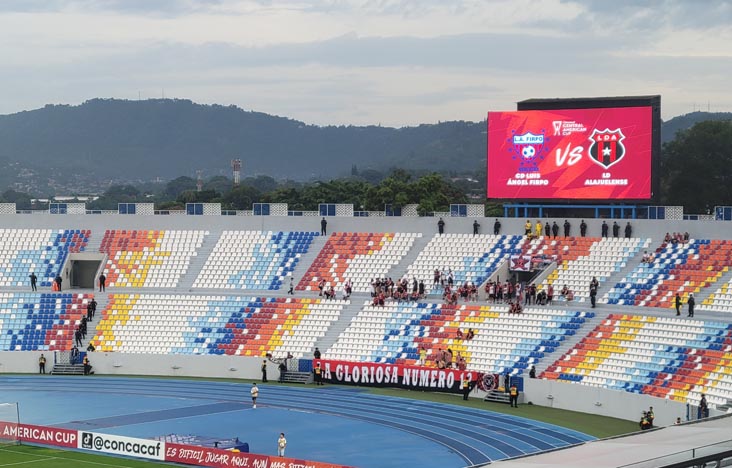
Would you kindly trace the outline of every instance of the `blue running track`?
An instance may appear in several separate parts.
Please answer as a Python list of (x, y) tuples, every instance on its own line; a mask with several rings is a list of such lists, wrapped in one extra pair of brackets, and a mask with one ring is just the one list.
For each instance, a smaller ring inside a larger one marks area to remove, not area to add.
[(213, 381), (99, 377), (90, 378), (24, 376), (0, 378), (0, 393), (3, 401), (19, 401), (22, 422), (140, 437), (152, 437), (174, 433), (227, 438), (236, 436), (249, 443), (251, 452), (276, 455), (275, 442), (280, 432), (285, 432), (288, 440), (287, 456), (367, 468), (417, 466), (428, 468), (455, 468), (484, 463), (593, 440), (591, 436), (550, 424), (489, 411), (408, 399), (372, 395), (358, 389), (339, 387), (310, 388), (261, 385), (257, 409), (252, 409), (249, 394), (252, 382), (232, 383)]

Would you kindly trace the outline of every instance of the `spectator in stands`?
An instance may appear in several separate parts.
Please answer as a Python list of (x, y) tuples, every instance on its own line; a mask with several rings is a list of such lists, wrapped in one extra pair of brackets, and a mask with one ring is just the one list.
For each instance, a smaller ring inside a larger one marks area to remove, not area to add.
[(464, 335), (461, 329), (459, 327), (456, 332), (456, 339), (462, 340), (464, 339)]
[(316, 359), (321, 359), (321, 352), (318, 347), (316, 347), (313, 354), (315, 360)]
[(256, 409), (256, 403), (259, 393), (258, 387), (257, 387), (256, 383), (253, 383), (251, 388), (250, 393), (252, 399), (253, 409)]
[(37, 277), (34, 272), (30, 272), (32, 273), (29, 275), (31, 287), (33, 292), (37, 291)]
[(515, 382), (512, 382), (509, 388), (509, 395), (510, 403), (511, 407), (517, 408), (518, 406), (518, 401), (519, 391), (517, 387)]
[(677, 417), (676, 422), (675, 420), (674, 425), (681, 425), (682, 423), (681, 417)]
[(553, 300), (554, 292), (553, 284), (549, 284), (547, 290), (547, 294), (546, 298), (548, 306), (553, 304)]
[(619, 225), (615, 220), (612, 227), (613, 235), (614, 239), (615, 238), (619, 237), (619, 233), (620, 227)]
[(106, 291), (106, 277), (103, 272), (102, 272), (99, 277), (99, 291), (101, 292)]
[(601, 228), (601, 237), (606, 238), (608, 237), (608, 232), (609, 228), (606, 222), (607, 221), (603, 221)]
[(294, 278), (292, 277), (290, 277), (288, 292), (288, 294), (293, 295), (294, 293)]
[(92, 370), (92, 366), (88, 357), (89, 356), (85, 356), (83, 360), (83, 371), (84, 375), (89, 375), (93, 374)]
[(625, 236), (625, 238), (631, 238), (632, 234), (632, 228), (630, 222), (627, 222), (624, 232)]
[(319, 292), (319, 297), (322, 297), (323, 295), (323, 291), (325, 287), (326, 284), (325, 279), (321, 278), (321, 279), (318, 284)]
[(321, 235), (325, 236), (326, 234), (327, 236), (327, 221), (325, 217), (323, 217), (320, 223), (321, 225)]
[(547, 238), (551, 237), (551, 227), (548, 221), (545, 224), (544, 231), (545, 235)]
[(586, 235), (587, 229), (587, 225), (584, 220), (582, 220), (580, 226), (580, 231), (581, 237), (585, 237)]
[(476, 219), (473, 224), (473, 235), (475, 235), (479, 234), (480, 225)]
[(418, 364), (421, 366), (425, 366), (427, 361), (427, 351), (424, 345), (422, 345), (419, 351), (419, 359)]
[(518, 302), (511, 302), (509, 306), (509, 313), (512, 314), (518, 314), (522, 313), (522, 307), (520, 303)]
[(90, 340), (89, 344), (86, 349), (88, 353), (89, 352), (94, 352), (96, 349), (93, 343)]
[(325, 298), (328, 299), (335, 299), (336, 292), (335, 291), (333, 285), (331, 285), (324, 293)]
[(284, 457), (285, 455), (285, 450), (287, 445), (287, 441), (284, 433), (280, 433), (277, 444), (278, 450), (278, 456), (280, 457)]
[(559, 232), (559, 227), (555, 220), (552, 225), (552, 230), (553, 238), (555, 238), (557, 237)]
[(688, 310), (688, 317), (694, 317), (694, 312), (695, 300), (693, 294), (694, 293), (689, 293), (689, 296), (687, 300)]
[(467, 366), (467, 364), (465, 359), (458, 351), (457, 362), (457, 366), (458, 370), (465, 370)]
[(547, 292), (542, 289), (538, 291), (536, 298), (536, 304), (541, 305), (546, 305), (547, 303)]
[(542, 236), (542, 225), (540, 220), (537, 220), (535, 227), (535, 235), (537, 238)]
[(677, 291), (675, 298), (675, 303), (676, 315), (679, 316), (680, 316), (680, 311), (682, 303), (682, 300), (679, 293)]
[(671, 236), (668, 231), (665, 235), (664, 239), (664, 243), (670, 243), (671, 241)]
[(532, 225), (529, 219), (528, 221), (528, 218), (525, 224), (525, 236), (531, 236), (532, 232)]
[(570, 237), (570, 228), (571, 226), (569, 222), (565, 219), (563, 227), (564, 229), (564, 236), (566, 237)]
[(419, 298), (423, 298), (425, 295), (425, 285), (423, 281), (421, 279), (419, 282), (418, 290)]
[(501, 225), (500, 221), (496, 218), (493, 228), (494, 235), (499, 235), (500, 233)]
[(63, 281), (60, 275), (57, 275), (54, 280), (54, 282), (56, 285), (56, 291), (60, 292), (61, 290), (62, 292), (62, 281)]
[(445, 222), (442, 217), (440, 217), (438, 223), (438, 231), (439, 235), (443, 235), (444, 233)]
[(597, 279), (593, 276), (592, 280), (590, 281), (589, 290), (591, 302), (591, 307), (594, 308), (596, 307), (596, 297), (599, 286), (599, 283)]
[(261, 367), (262, 377), (262, 382), (264, 383), (268, 382), (267, 377), (267, 360), (265, 359), (263, 359)]
[(683, 239), (684, 243), (687, 243), (689, 241), (690, 237), (690, 236), (687, 230), (685, 233), (684, 231)]
[(466, 339), (468, 340), (472, 340), (474, 336), (474, 332), (472, 328), (469, 328), (466, 335)]
[(46, 359), (43, 353), (41, 355), (38, 362), (39, 364), (39, 374), (44, 374), (46, 373), (45, 370)]
[(534, 365), (532, 365), (529, 372), (529, 376), (531, 379), (535, 379), (536, 377), (536, 370)]
[(82, 335), (79, 327), (77, 325), (77, 327), (74, 334), (75, 338), (75, 342), (77, 346), (82, 346)]

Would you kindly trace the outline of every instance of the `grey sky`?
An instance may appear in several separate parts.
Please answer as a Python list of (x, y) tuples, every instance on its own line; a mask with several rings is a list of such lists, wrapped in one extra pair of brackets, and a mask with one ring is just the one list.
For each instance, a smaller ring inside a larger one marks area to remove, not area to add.
[(0, 5), (0, 52), (2, 95), (0, 113), (4, 114), (40, 107), (47, 103), (79, 103), (96, 96), (135, 99), (161, 96), (185, 98), (204, 103), (234, 104), (244, 108), (290, 117), (317, 124), (381, 124), (398, 126), (449, 120), (481, 120), (488, 110), (515, 110), (515, 101), (527, 98), (651, 94), (662, 94), (664, 119), (710, 105), (713, 111), (732, 111), (732, 1), (682, 0), (585, 0), (325, 0), (321, 1), (231, 0), (1, 0)]

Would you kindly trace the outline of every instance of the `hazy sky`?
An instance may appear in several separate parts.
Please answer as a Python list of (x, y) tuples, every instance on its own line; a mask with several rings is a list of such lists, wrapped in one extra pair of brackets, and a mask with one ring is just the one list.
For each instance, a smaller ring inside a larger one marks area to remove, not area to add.
[(207, 103), (233, 104), (243, 108), (290, 117), (316, 124), (380, 124), (397, 126), (451, 120), (482, 120), (487, 110), (515, 110), (515, 102), (526, 98), (650, 94), (661, 94), (664, 119), (711, 105), (711, 111), (732, 111), (732, 0), (585, 0), (369, 0), (249, 1), (231, 0), (0, 0), (0, 84), (0, 114), (38, 108), (49, 102), (77, 104), (94, 97), (134, 99), (167, 96)]

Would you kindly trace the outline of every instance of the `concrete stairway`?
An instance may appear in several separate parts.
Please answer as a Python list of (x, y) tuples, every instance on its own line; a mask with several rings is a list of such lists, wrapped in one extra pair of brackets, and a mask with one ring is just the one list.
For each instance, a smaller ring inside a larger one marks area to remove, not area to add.
[(89, 238), (86, 246), (84, 252), (96, 253), (100, 252), (101, 244), (105, 234), (104, 230), (93, 230)]
[[(331, 348), (338, 338), (346, 329), (350, 324), (352, 320), (360, 311), (363, 307), (364, 302), (369, 299), (367, 295), (362, 294), (358, 296), (353, 295), (350, 303), (344, 307), (338, 320), (333, 323), (324, 336), (315, 343), (315, 347), (318, 347), (325, 357), (327, 350)], [(312, 353), (306, 357), (311, 357)]]
[[(622, 280), (632, 272), (641, 262), (644, 249), (642, 247), (638, 254), (631, 258), (626, 262), (626, 266), (622, 268), (617, 272), (613, 274), (600, 284), (598, 292), (598, 303), (600, 302), (604, 295), (614, 288), (616, 284)], [(649, 245), (645, 250), (651, 252), (655, 251), (656, 244), (654, 239), (651, 238), (651, 241)], [(588, 286), (589, 282), (590, 278), (588, 278)], [(586, 301), (589, 302), (589, 297)]]
[(206, 261), (209, 257), (218, 241), (222, 233), (221, 231), (209, 231), (208, 235), (204, 236), (201, 247), (197, 250), (197, 254), (191, 258), (186, 274), (181, 277), (177, 289), (189, 291), (192, 291), (193, 283), (200, 273)]
[[(582, 307), (576, 310), (590, 311), (591, 310), (595, 312), (595, 317), (590, 319), (586, 319), (584, 324), (577, 330), (575, 334), (569, 336), (551, 353), (546, 355), (538, 361), (535, 365), (537, 376), (578, 343), (592, 330), (606, 319), (609, 312), (599, 311), (601, 309), (591, 309)], [(528, 379), (528, 372), (523, 376)]]
[(723, 273), (719, 280), (707, 287), (703, 288), (695, 295), (696, 299), (696, 308), (702, 310), (706, 307), (702, 304), (705, 299), (709, 298), (710, 295), (715, 293), (721, 286), (731, 281), (732, 279), (732, 268), (729, 272)]
[[(392, 278), (395, 282), (407, 272), (408, 267), (414, 263), (418, 256), (432, 239), (432, 235), (424, 235), (421, 237), (415, 238), (412, 246), (405, 256), (401, 259), (399, 263), (390, 269), (387, 276)], [(432, 278), (417, 278), (417, 281), (423, 280), (426, 286), (432, 284)]]
[(84, 368), (82, 364), (54, 364), (53, 368), (50, 373), (53, 375), (62, 375), (66, 376), (71, 375), (84, 375)]
[(92, 321), (87, 323), (87, 335), (82, 341), (82, 346), (78, 348), (82, 352), (86, 351), (90, 341), (97, 335), (97, 328), (101, 321), (102, 313), (107, 307), (109, 302), (109, 298), (108, 294), (102, 293), (95, 293), (95, 298), (97, 302), (97, 307), (95, 315)]
[[(315, 236), (307, 252), (301, 256), (297, 264), (292, 273), (295, 287), (311, 265), (326, 243), (330, 236)], [(283, 283), (283, 293), (286, 293), (289, 287), (289, 280), (285, 280)]]

